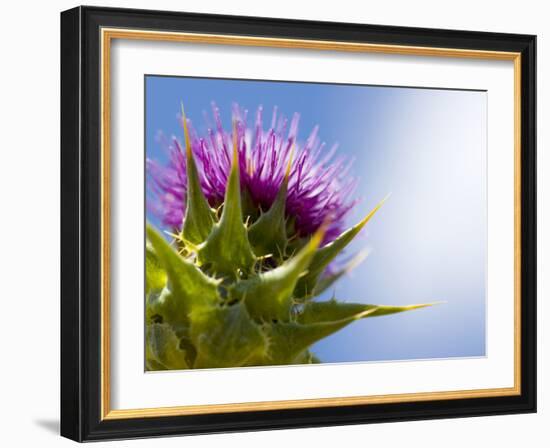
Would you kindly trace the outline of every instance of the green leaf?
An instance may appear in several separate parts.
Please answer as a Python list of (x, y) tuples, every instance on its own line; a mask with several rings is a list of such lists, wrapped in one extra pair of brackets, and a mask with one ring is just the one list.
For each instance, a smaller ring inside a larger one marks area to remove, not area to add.
[(383, 200), (364, 218), (359, 223), (345, 231), (337, 238), (328, 244), (318, 249), (310, 265), (308, 272), (298, 283), (296, 287), (295, 294), (295, 298), (306, 298), (312, 296), (317, 282), (320, 276), (324, 270), (347, 245), (355, 238), (368, 222), (380, 208), (387, 198)]
[(350, 317), (336, 321), (305, 324), (294, 322), (281, 323), (281, 322), (266, 325), (266, 332), (270, 341), (269, 352), (267, 364), (277, 364), (275, 365), (298, 363), (304, 351), (308, 349), (312, 344), (336, 332), (355, 320), (360, 318), (364, 315), (360, 313)]
[(283, 323), (279, 322), (266, 325), (266, 332), (270, 340), (270, 346), (268, 363), (280, 364), (299, 363), (307, 349), (316, 342), (340, 330), (354, 321), (359, 319), (396, 313), (429, 306), (430, 304), (399, 306), (385, 306), (341, 303), (333, 300), (326, 302), (311, 302), (303, 306), (303, 310), (297, 317), (296, 322)]
[(159, 302), (163, 302), (167, 300), (173, 300), (173, 299), (164, 297), (171, 294), (167, 284), (163, 289), (159, 291), (155, 290), (146, 295), (146, 323), (159, 323), (159, 316), (161, 320), (162, 318), (160, 314), (161, 310), (159, 308)]
[(165, 287), (167, 280), (167, 276), (160, 263), (152, 248), (148, 244), (146, 247), (145, 268), (146, 267), (145, 273), (146, 279), (145, 291), (147, 295), (152, 292), (161, 290)]
[(318, 281), (315, 286), (313, 290), (312, 296), (317, 296), (324, 292), (344, 275), (350, 272), (362, 262), (368, 255), (368, 251), (364, 250), (356, 254), (343, 268), (332, 274), (326, 276), (322, 276)]
[(243, 299), (250, 314), (253, 318), (266, 321), (277, 320), (289, 321), (292, 302), (292, 293), (300, 277), (306, 270), (323, 238), (325, 229), (323, 225), (313, 236), (306, 246), (301, 249), (295, 256), (287, 260), (280, 266), (272, 270), (261, 273), (247, 280), (239, 281), (231, 288), (230, 293), (234, 298)]
[(186, 207), (182, 233), (184, 240), (190, 242), (195, 245), (199, 244), (206, 240), (212, 229), (214, 222), (213, 217), (213, 213), (202, 190), (197, 169), (192, 152), (184, 110), (182, 104), (182, 118), (184, 130), (186, 153), (187, 191)]
[(189, 311), (216, 305), (221, 300), (218, 294), (218, 288), (219, 282), (208, 277), (193, 264), (183, 258), (170, 246), (166, 240), (151, 227), (147, 226), (147, 236), (152, 245), (159, 260), (166, 271), (170, 284), (171, 294), (163, 294), (151, 305), (155, 312), (163, 317), (163, 322), (169, 322), (175, 325), (186, 323)]
[(297, 315), (296, 322), (303, 324), (311, 324), (323, 322), (330, 322), (353, 318), (367, 318), (392, 314), (423, 308), (433, 305), (433, 303), (427, 304), (419, 304), (400, 306), (376, 305), (368, 304), (339, 302), (333, 299), (325, 302), (309, 302), (302, 307), (302, 311)]
[(233, 162), (226, 189), (225, 197), (222, 214), (219, 223), (215, 224), (209, 236), (199, 248), (198, 255), (199, 262), (203, 265), (208, 264), (216, 275), (228, 276), (232, 278), (238, 278), (251, 272), (256, 260), (248, 239), (247, 230), (242, 220), (242, 211), (240, 189), (236, 128), (233, 132)]
[(267, 349), (267, 340), (260, 327), (251, 319), (242, 303), (238, 303), (231, 306), (215, 307), (204, 309), (191, 313), (190, 317), (191, 321), (190, 336), (193, 343), (197, 350), (197, 355), (194, 368), (236, 367), (256, 364), (258, 360), (264, 357)]
[(147, 370), (164, 370), (187, 369), (189, 366), (186, 360), (186, 352), (179, 348), (180, 342), (177, 336), (167, 324), (153, 324), (147, 326), (146, 333), (146, 364)]
[(248, 230), (248, 237), (254, 251), (257, 256), (264, 256), (270, 254), (274, 256), (282, 256), (285, 254), (288, 238), (287, 238), (285, 214), (287, 193), (292, 157), (291, 155), (283, 181), (274, 202), (268, 211), (260, 216)]

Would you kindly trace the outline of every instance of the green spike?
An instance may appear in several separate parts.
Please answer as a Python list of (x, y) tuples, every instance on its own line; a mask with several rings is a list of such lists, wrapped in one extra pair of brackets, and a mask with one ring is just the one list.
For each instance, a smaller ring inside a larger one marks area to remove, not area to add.
[(435, 303), (409, 305), (401, 306), (394, 306), (339, 302), (333, 299), (325, 302), (310, 302), (304, 305), (302, 310), (297, 316), (296, 321), (301, 324), (312, 324), (316, 323), (338, 321), (344, 319), (348, 319), (362, 314), (362, 317), (374, 317), (398, 313), (426, 307), (434, 305)]
[(324, 270), (347, 245), (355, 238), (368, 222), (380, 208), (387, 199), (387, 196), (367, 215), (357, 224), (345, 231), (333, 241), (317, 250), (310, 265), (307, 275), (300, 279), (294, 292), (297, 299), (312, 297), (315, 287), (320, 275)]
[(431, 302), (433, 303), (420, 304), (401, 306), (377, 305), (373, 313), (367, 317), (377, 317), (399, 313), (432, 306), (440, 304), (445, 302)]
[(238, 278), (251, 272), (256, 260), (255, 256), (249, 242), (246, 228), (242, 221), (242, 211), (240, 189), (240, 183), (236, 128), (234, 123), (233, 132), (233, 158), (231, 170), (226, 188), (224, 206), (219, 223), (215, 224), (209, 236), (199, 248), (198, 253), (198, 259), (201, 264), (210, 264), (212, 271), (220, 275)]
[(213, 213), (201, 188), (199, 177), (192, 151), (183, 104), (182, 105), (182, 119), (184, 131), (186, 158), (187, 186), (187, 194), (185, 215), (182, 233), (183, 239), (193, 244), (199, 244), (206, 240), (212, 229), (214, 222), (213, 217)]
[(312, 302), (305, 305), (304, 309), (295, 322), (285, 323), (275, 323), (268, 326), (267, 333), (270, 339), (270, 357), (269, 362), (273, 364), (287, 364), (298, 363), (310, 345), (338, 331), (356, 320), (360, 319), (397, 313), (429, 306), (434, 304), (428, 304), (401, 306), (387, 306), (340, 303), (332, 300), (327, 302)]
[(148, 225), (147, 230), (147, 236), (153, 247), (157, 256), (167, 273), (171, 288), (171, 294), (162, 295), (151, 307), (153, 312), (163, 317), (163, 322), (178, 323), (186, 322), (190, 311), (217, 304), (220, 300), (218, 293), (219, 282), (208, 277), (198, 269), (195, 265), (184, 259), (169, 245), (167, 241)]
[(217, 307), (212, 307), (192, 312), (190, 316), (191, 323), (190, 336), (197, 350), (197, 356), (193, 367), (197, 368), (236, 367), (257, 364), (259, 359), (265, 358), (266, 352), (268, 347), (266, 338), (260, 327), (251, 319), (242, 303), (238, 303), (231, 306)]
[(179, 348), (180, 342), (176, 335), (172, 330), (170, 326), (166, 324), (153, 324), (147, 326), (146, 333), (146, 370), (161, 370), (184, 369), (188, 369), (189, 365), (186, 361), (186, 353)]
[(274, 202), (266, 213), (263, 213), (257, 221), (249, 228), (248, 233), (249, 240), (257, 256), (264, 256), (268, 254), (272, 254), (276, 256), (280, 254), (285, 254), (288, 238), (287, 239), (285, 213), (288, 185), (294, 148), (293, 146), (284, 178), (281, 185)]
[(293, 304), (292, 293), (300, 276), (305, 272), (322, 240), (326, 226), (322, 226), (314, 235), (305, 247), (300, 250), (295, 256), (286, 261), (280, 266), (243, 281), (237, 282), (230, 292), (233, 297), (244, 300), (249, 313), (253, 318), (264, 321), (279, 320), (288, 321), (290, 317), (290, 311)]

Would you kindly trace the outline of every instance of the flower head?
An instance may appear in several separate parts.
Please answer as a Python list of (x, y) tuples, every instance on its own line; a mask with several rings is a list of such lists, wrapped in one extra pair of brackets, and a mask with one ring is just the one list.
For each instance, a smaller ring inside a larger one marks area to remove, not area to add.
[[(248, 126), (247, 111), (234, 104), (232, 116), (237, 136), (241, 189), (246, 212), (253, 220), (272, 205), (281, 186), (289, 163), (290, 167), (286, 205), (286, 215), (298, 237), (309, 237), (326, 221), (330, 222), (325, 235), (325, 243), (333, 240), (342, 232), (346, 215), (357, 201), (351, 198), (356, 182), (348, 173), (352, 162), (342, 157), (335, 157), (337, 144), (327, 150), (318, 137), (317, 125), (303, 143), (298, 141), (299, 114), (295, 113), (290, 122), (274, 108), (269, 128), (264, 130), (262, 106), (257, 110), (253, 125)], [(224, 130), (218, 107), (213, 105), (214, 124), (205, 135), (198, 135), (191, 122), (187, 120), (193, 154), (197, 164), (202, 189), (210, 205), (215, 208), (223, 204), (226, 185), (231, 166), (232, 133)], [(148, 204), (161, 219), (164, 225), (174, 229), (180, 229), (184, 218), (187, 185), (185, 153), (180, 142), (174, 137), (168, 144), (169, 160), (166, 166), (152, 160), (147, 160), (150, 190), (155, 200)]]

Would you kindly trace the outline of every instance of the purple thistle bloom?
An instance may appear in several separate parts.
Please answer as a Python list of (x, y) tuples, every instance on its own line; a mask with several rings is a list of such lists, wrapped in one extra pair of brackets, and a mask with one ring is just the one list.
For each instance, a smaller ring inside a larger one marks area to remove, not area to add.
[[(258, 108), (253, 126), (247, 127), (247, 113), (234, 104), (232, 116), (236, 124), (242, 193), (247, 195), (253, 206), (265, 211), (271, 206), (282, 183), (288, 162), (292, 156), (286, 205), (286, 216), (293, 219), (295, 228), (300, 237), (306, 237), (314, 233), (327, 218), (330, 222), (324, 242), (329, 243), (344, 230), (344, 218), (358, 200), (350, 199), (357, 181), (348, 175), (352, 162), (342, 157), (335, 158), (337, 144), (327, 150), (318, 137), (318, 126), (314, 128), (305, 142), (297, 142), (299, 115), (295, 113), (290, 122), (274, 108), (270, 128), (266, 131), (263, 127), (262, 106)], [(188, 120), (191, 144), (197, 165), (203, 191), (210, 205), (215, 208), (223, 203), (227, 180), (231, 165), (232, 134), (223, 129), (219, 109), (213, 104), (214, 126), (203, 136), (198, 135)], [(184, 146), (174, 137), (168, 144), (169, 160), (165, 167), (148, 158), (147, 165), (150, 191), (156, 200), (148, 201), (151, 208), (162, 220), (163, 224), (173, 229), (180, 229), (184, 216), (187, 184)]]

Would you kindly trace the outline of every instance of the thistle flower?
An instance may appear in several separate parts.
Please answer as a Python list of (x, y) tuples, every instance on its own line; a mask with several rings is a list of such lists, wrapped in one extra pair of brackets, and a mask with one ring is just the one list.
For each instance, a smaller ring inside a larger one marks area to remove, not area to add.
[(326, 268), (359, 233), (381, 206), (382, 202), (357, 224), (338, 234), (344, 216), (352, 205), (345, 199), (354, 186), (338, 174), (343, 162), (327, 163), (332, 153), (321, 156), (322, 146), (317, 143), (316, 129), (302, 147), (296, 142), (297, 116), (292, 120), (287, 134), (285, 120), (274, 115), (270, 131), (263, 131), (260, 109), (253, 132), (245, 127), (246, 117), (235, 107), (232, 134), (224, 132), (216, 109), (215, 116), (217, 130), (209, 132), (209, 139), (200, 139), (189, 127), (182, 110), (184, 145), (175, 140), (169, 167), (148, 164), (164, 214), (164, 222), (176, 229), (171, 244), (149, 225), (147, 229), (146, 264), (146, 366), (148, 370), (232, 367), (286, 364), (303, 364), (319, 362), (310, 349), (311, 345), (357, 320), (421, 308), (428, 305), (389, 306), (314, 300), (317, 296), (342, 276), (357, 260), (340, 270), (326, 274)]
[[(298, 237), (310, 237), (330, 216), (330, 222), (324, 238), (324, 244), (331, 241), (343, 231), (345, 217), (358, 200), (352, 198), (357, 181), (348, 174), (353, 161), (342, 156), (336, 157), (337, 143), (328, 149), (318, 136), (318, 127), (314, 128), (304, 143), (298, 141), (299, 114), (295, 113), (290, 122), (274, 108), (269, 129), (264, 129), (262, 106), (258, 108), (253, 126), (247, 126), (247, 113), (234, 104), (232, 118), (236, 126), (241, 188), (245, 204), (245, 211), (253, 221), (259, 216), (259, 212), (268, 210), (272, 205), (283, 181), (287, 166), (290, 162), (290, 170), (285, 208), (286, 216), (292, 223)], [(214, 126), (203, 136), (198, 136), (188, 119), (191, 148), (197, 164), (201, 187), (211, 207), (216, 208), (222, 204), (231, 163), (232, 134), (223, 129), (219, 109), (213, 104)], [(180, 143), (175, 137), (169, 144), (169, 162), (165, 167), (152, 160), (147, 160), (147, 167), (150, 178), (150, 189), (153, 193), (151, 202), (157, 204), (155, 211), (162, 219), (163, 224), (173, 229), (180, 229), (183, 221), (187, 191), (186, 160)]]

